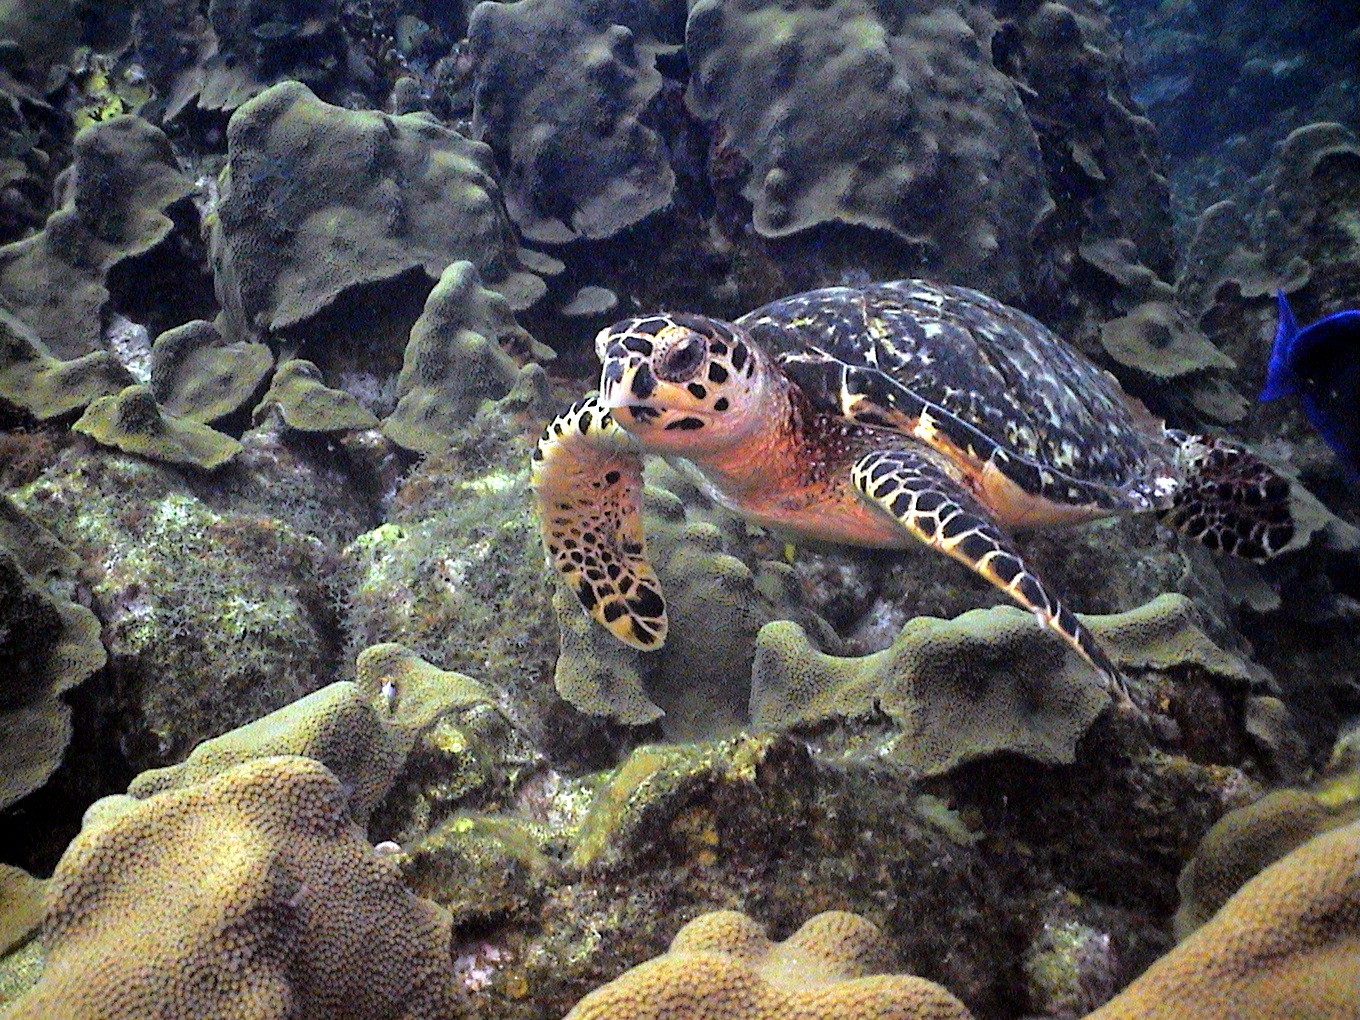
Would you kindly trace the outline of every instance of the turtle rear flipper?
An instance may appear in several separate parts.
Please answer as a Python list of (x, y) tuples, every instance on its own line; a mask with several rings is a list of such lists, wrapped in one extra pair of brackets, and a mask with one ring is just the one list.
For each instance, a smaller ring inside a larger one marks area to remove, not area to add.
[(547, 559), (570, 586), (587, 612), (623, 642), (645, 652), (661, 649), (667, 634), (667, 613), (659, 582), (647, 558), (641, 514), (642, 460), (631, 437), (615, 423), (593, 393), (548, 424), (533, 454), (531, 472)]
[(1187, 479), (1174, 493), (1172, 505), (1160, 512), (1164, 522), (1213, 549), (1257, 562), (1272, 558), (1292, 539), (1295, 529), (1290, 510), (1288, 481), (1242, 446), (1220, 438), (1195, 435), (1168, 429), (1168, 438), (1177, 445), (1177, 459)]
[(938, 463), (936, 454), (923, 448), (869, 452), (852, 467), (852, 482), (865, 497), (888, 512), (914, 537), (970, 567), (1024, 608), (1034, 613), (1041, 623), (1055, 631), (1101, 675), (1108, 690), (1122, 709), (1133, 705), (1125, 679), (1075, 615), (1066, 609), (1024, 562), (1012, 542), (979, 501)]

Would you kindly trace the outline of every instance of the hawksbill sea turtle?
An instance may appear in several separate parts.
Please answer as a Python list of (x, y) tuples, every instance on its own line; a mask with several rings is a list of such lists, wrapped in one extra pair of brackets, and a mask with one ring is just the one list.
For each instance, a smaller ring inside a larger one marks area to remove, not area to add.
[(1094, 638), (1026, 563), (1008, 532), (1014, 528), (1077, 522), (1123, 513), (1152, 512), (1210, 547), (1258, 561), (1273, 555), (1292, 538), (1287, 482), (1237, 443), (1168, 429), (1106, 374), (1032, 317), (973, 290), (916, 279), (814, 290), (767, 304), (730, 323), (694, 314), (666, 313), (629, 318), (599, 332), (595, 346), (603, 366), (599, 389), (550, 422), (533, 454), (532, 477), (548, 560), (575, 592), (586, 611), (625, 643), (641, 650), (658, 650), (665, 641), (668, 619), (659, 581), (648, 561), (641, 516), (643, 454), (661, 455), (691, 469), (718, 502), (749, 521), (799, 537), (868, 547), (899, 548), (922, 542), (969, 566), (1054, 630), (1096, 669), (1120, 705), (1130, 704), (1124, 679)]

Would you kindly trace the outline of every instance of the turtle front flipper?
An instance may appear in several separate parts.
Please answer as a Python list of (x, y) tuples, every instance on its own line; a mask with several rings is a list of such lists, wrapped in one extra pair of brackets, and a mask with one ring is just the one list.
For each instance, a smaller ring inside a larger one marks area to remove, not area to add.
[(1023, 560), (1010, 539), (976, 498), (941, 466), (933, 453), (922, 449), (875, 451), (862, 457), (852, 468), (853, 483), (863, 495), (892, 515), (913, 537), (965, 564), (1037, 616), (1041, 623), (1055, 631), (1101, 674), (1109, 691), (1122, 708), (1132, 704), (1124, 677), (1077, 618), (1061, 604)]
[(661, 649), (667, 634), (667, 615), (659, 581), (647, 559), (641, 513), (642, 459), (632, 438), (616, 424), (595, 393), (583, 398), (547, 426), (532, 456), (531, 475), (547, 559), (571, 587), (587, 612), (623, 642), (644, 652)]

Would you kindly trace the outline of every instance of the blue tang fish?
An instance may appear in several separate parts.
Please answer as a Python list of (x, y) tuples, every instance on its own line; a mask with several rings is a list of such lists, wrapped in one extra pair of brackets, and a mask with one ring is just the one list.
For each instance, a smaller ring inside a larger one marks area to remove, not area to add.
[(1360, 310), (1341, 310), (1300, 329), (1283, 291), (1277, 291), (1278, 324), (1260, 401), (1298, 394), (1307, 418), (1339, 458), (1351, 478), (1360, 480)]

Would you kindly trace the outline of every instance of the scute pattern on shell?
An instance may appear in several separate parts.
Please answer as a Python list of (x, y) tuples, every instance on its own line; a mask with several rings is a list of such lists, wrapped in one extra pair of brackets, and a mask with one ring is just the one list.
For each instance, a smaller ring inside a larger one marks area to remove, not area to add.
[(772, 353), (818, 409), (904, 430), (925, 411), (936, 428), (958, 448), (996, 466), (1022, 489), (1057, 502), (1116, 510), (1147, 510), (1161, 504), (1155, 485), (1158, 476), (1177, 477), (1170, 447), (1152, 424), (1136, 415), (1111, 378), (1076, 353), (1046, 327), (1024, 313), (968, 288), (908, 280), (857, 287), (832, 287), (772, 302), (737, 320), (763, 348)]

